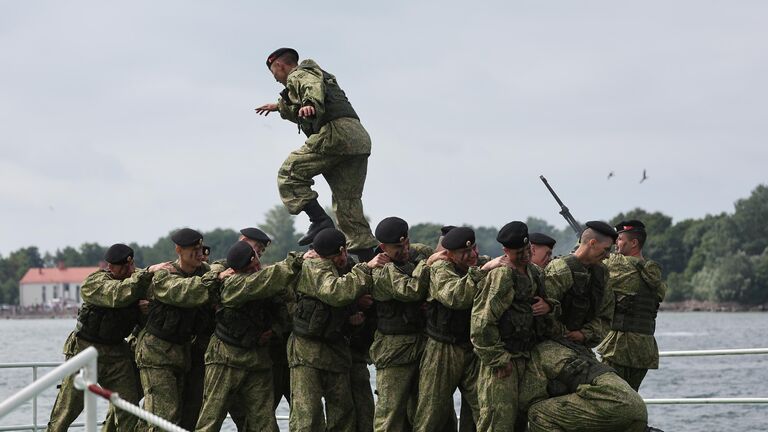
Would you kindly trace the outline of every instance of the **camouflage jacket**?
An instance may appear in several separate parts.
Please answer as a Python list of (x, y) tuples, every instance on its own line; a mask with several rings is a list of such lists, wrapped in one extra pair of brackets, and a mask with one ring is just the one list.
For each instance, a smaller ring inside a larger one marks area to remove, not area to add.
[[(666, 292), (666, 284), (662, 281), (661, 270), (657, 263), (650, 260), (643, 260), (618, 254), (612, 254), (605, 262), (610, 273), (610, 278), (608, 283), (609, 293), (613, 291), (617, 302), (625, 296), (630, 296), (636, 294), (644, 284), (656, 293), (657, 300), (660, 304), (664, 300)], [(639, 333), (611, 330), (601, 344), (597, 347), (597, 351), (605, 358), (618, 365), (636, 368), (653, 369), (658, 369), (658, 347), (654, 336)]]
[[(332, 307), (341, 307), (350, 306), (359, 297), (370, 290), (372, 284), (371, 271), (365, 263), (356, 264), (349, 273), (342, 276), (331, 260), (319, 258), (304, 261), (297, 285), (297, 294), (310, 296)], [(287, 354), (290, 367), (303, 366), (340, 373), (348, 371), (351, 365), (351, 355), (348, 341), (343, 340), (333, 343), (303, 337), (291, 334), (288, 341)]]
[[(513, 304), (515, 300), (529, 304), (533, 297), (543, 295), (544, 288), (541, 284), (540, 269), (531, 263), (527, 268), (526, 275), (521, 275), (514, 269), (504, 266), (492, 269), (482, 281), (474, 301), (471, 320), (471, 339), (476, 353), (485, 366), (495, 368), (504, 366), (514, 358), (519, 357), (529, 358), (530, 354), (526, 352), (519, 352), (511, 353), (506, 349), (499, 330), (499, 322), (504, 314)], [(534, 320), (530, 330), (534, 341), (550, 336), (559, 310), (559, 305), (556, 301), (542, 297), (550, 304), (551, 310), (547, 315)]]
[[(297, 124), (306, 131), (315, 128), (312, 123), (326, 114), (326, 79), (321, 68), (312, 60), (308, 59), (301, 62), (287, 77), (286, 89), (282, 92), (277, 104), (281, 117)], [(357, 118), (349, 117), (342, 117), (330, 121), (308, 135), (305, 145), (309, 151), (321, 153), (336, 154), (370, 154), (371, 148), (370, 137)], [(316, 113), (314, 117), (309, 119), (302, 119), (298, 117), (298, 110), (304, 105), (312, 105), (315, 109)], [(335, 76), (326, 73), (329, 78), (335, 81)]]
[(84, 302), (103, 307), (114, 308), (126, 307), (145, 297), (147, 289), (154, 275), (146, 270), (138, 269), (129, 277), (122, 280), (115, 279), (109, 271), (103, 270), (99, 270), (88, 276), (81, 286), (81, 296)]
[(468, 309), (472, 307), (474, 298), (480, 282), (485, 276), (488, 273), (478, 267), (470, 267), (465, 275), (461, 275), (456, 269), (453, 263), (446, 260), (438, 260), (430, 265), (430, 280), (428, 301), (436, 301), (442, 304), (449, 309)]
[[(411, 244), (411, 250), (417, 256), (412, 256), (408, 263), (398, 266), (393, 263), (387, 263), (384, 267), (373, 269), (373, 286), (372, 295), (375, 301), (384, 301), (395, 300), (404, 302), (425, 301), (429, 290), (430, 271), (425, 260), (434, 252), (431, 248), (422, 244)], [(410, 364), (419, 361), (426, 339), (423, 334), (385, 335), (377, 331), (369, 352), (372, 360), (378, 368)]]
[[(614, 297), (606, 287), (603, 294), (601, 303), (595, 312), (594, 318), (582, 326), (581, 331), (584, 335), (585, 339), (583, 344), (588, 347), (592, 348), (598, 345), (606, 335), (610, 329), (614, 308)], [(545, 289), (548, 298), (555, 300), (561, 303), (564, 295), (574, 284), (573, 274), (563, 258), (557, 258), (550, 262), (544, 270), (545, 274)], [(568, 331), (560, 321), (555, 324), (561, 330), (557, 333), (564, 334)]]

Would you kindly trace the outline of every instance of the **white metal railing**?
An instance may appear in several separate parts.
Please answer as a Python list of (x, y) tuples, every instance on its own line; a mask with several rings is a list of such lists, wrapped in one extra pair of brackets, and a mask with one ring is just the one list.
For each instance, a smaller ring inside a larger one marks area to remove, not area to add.
[[(649, 405), (668, 405), (691, 404), (768, 404), (768, 398), (650, 398), (643, 401)], [(659, 352), (659, 357), (682, 357), (705, 356), (739, 355), (768, 354), (768, 348), (753, 348), (749, 349), (723, 349), (665, 351)]]
[[(36, 399), (37, 395), (48, 388), (56, 385), (60, 380), (81, 370), (81, 380), (90, 383), (95, 383), (97, 379), (97, 361), (98, 353), (95, 348), (89, 347), (45, 375), (10, 397), (0, 404), (0, 419), (19, 406), (31, 399)], [(85, 426), (87, 432), (96, 432), (96, 397), (87, 391), (84, 398)]]

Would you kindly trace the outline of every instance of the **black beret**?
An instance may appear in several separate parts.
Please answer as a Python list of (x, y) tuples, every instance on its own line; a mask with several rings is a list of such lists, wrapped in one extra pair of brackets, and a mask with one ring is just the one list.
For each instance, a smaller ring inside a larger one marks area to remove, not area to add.
[(252, 240), (257, 241), (267, 246), (271, 243), (271, 239), (261, 230), (257, 228), (251, 227), (240, 229), (240, 233), (247, 238)]
[(134, 250), (130, 247), (124, 244), (117, 243), (113, 245), (108, 248), (104, 255), (104, 259), (107, 263), (115, 265), (120, 265), (125, 264), (132, 261), (134, 256)]
[(587, 227), (592, 229), (600, 233), (610, 237), (615, 241), (618, 236), (615, 229), (608, 224), (602, 221), (590, 221), (586, 223)]
[(441, 226), (440, 232), (441, 230), (441, 235), (444, 236), (449, 232), (455, 228), (456, 228), (455, 226), (451, 225), (447, 225), (442, 227)]
[(623, 221), (616, 225), (615, 228), (618, 233), (632, 231), (645, 231), (645, 225), (641, 221), (637, 220), (629, 220), (627, 221)]
[(315, 237), (312, 244), (315, 251), (322, 257), (333, 256), (339, 253), (342, 247), (346, 246), (346, 238), (342, 232), (334, 228), (326, 228), (319, 232)]
[(456, 250), (469, 247), (475, 244), (475, 233), (471, 228), (465, 227), (456, 227), (448, 232), (443, 238), (441, 243), (444, 248), (448, 250)]
[(175, 232), (171, 237), (172, 241), (177, 245), (183, 247), (202, 245), (203, 237), (198, 231), (188, 228), (184, 228)]
[(519, 249), (529, 244), (528, 229), (527, 225), (525, 223), (518, 221), (513, 221), (503, 226), (499, 231), (495, 239), (505, 247), (512, 249)]
[(547, 246), (553, 249), (557, 241), (555, 239), (545, 234), (541, 233), (530, 233), (529, 238), (531, 243), (534, 244)]
[(229, 250), (227, 254), (227, 262), (228, 266), (237, 271), (244, 269), (255, 259), (255, 253), (251, 245), (244, 241), (237, 241)]
[(276, 50), (267, 57), (266, 64), (269, 69), (272, 63), (281, 56), (287, 53), (293, 53), (298, 60), (299, 56), (297, 51), (291, 48), (287, 48), (283, 47), (285, 48), (280, 48)]
[(408, 237), (408, 231), (409, 227), (406, 221), (397, 217), (389, 217), (382, 220), (377, 226), (375, 230), (375, 237), (380, 243), (389, 244), (393, 244), (400, 243)]

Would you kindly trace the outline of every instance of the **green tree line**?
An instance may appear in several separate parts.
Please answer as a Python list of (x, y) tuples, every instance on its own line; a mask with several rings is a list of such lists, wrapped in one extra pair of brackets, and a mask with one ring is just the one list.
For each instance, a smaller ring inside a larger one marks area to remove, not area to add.
[[(720, 302), (736, 302), (749, 305), (768, 303), (768, 224), (762, 223), (768, 219), (768, 185), (758, 185), (748, 198), (737, 200), (733, 212), (673, 222), (671, 217), (660, 212), (651, 213), (639, 208), (619, 214), (608, 221), (613, 224), (628, 219), (640, 219), (646, 224), (648, 235), (645, 250), (645, 256), (658, 262), (662, 267), (669, 288), (667, 300), (674, 301), (693, 299)], [(84, 243), (78, 248), (68, 246), (53, 253), (41, 254), (38, 248), (33, 246), (19, 249), (6, 256), (0, 255), (0, 304), (18, 304), (18, 282), (30, 267), (53, 267), (60, 264), (70, 267), (99, 265), (107, 246), (94, 243)], [(296, 231), (293, 217), (280, 204), (264, 214), (264, 222), (257, 226), (272, 236), (273, 242), (261, 259), (266, 263), (278, 261), (290, 251), (300, 249), (295, 245), (302, 234)], [(137, 264), (142, 266), (175, 259), (174, 248), (170, 238), (172, 231), (148, 247), (131, 242)], [(543, 232), (558, 240), (554, 255), (565, 255), (576, 245), (576, 237), (569, 227), (558, 228), (539, 218), (529, 217), (526, 221), (530, 232)], [(205, 243), (212, 247), (212, 260), (224, 258), (228, 249), (237, 239), (239, 234), (236, 230), (218, 228), (204, 233)], [(458, 223), (445, 221), (440, 223), (419, 223), (411, 226), (410, 241), (435, 246), (442, 226), (446, 223)], [(501, 247), (495, 240), (498, 227), (475, 226), (475, 232), (480, 253), (492, 256), (501, 255)]]

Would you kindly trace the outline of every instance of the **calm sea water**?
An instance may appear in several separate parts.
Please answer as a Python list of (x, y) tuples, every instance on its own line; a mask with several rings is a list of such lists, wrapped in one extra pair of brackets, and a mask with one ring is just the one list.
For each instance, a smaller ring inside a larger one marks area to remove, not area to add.
[[(662, 359), (660, 370), (650, 371), (639, 392), (646, 398), (696, 397), (768, 397), (768, 390), (764, 385), (768, 380), (768, 355), (673, 358)], [(659, 315), (657, 337), (661, 350), (673, 350), (768, 347), (768, 313), (684, 313), (664, 312)], [(768, 431), (768, 405), (694, 405), (660, 406), (649, 406), (650, 424), (666, 431)], [(51, 319), (47, 320), (0, 320), (0, 363), (62, 361), (61, 346), (75, 324), (75, 320)], [(29, 384), (32, 374), (31, 369), (0, 369), (0, 401)], [(0, 426), (32, 424), (32, 406), (31, 402), (0, 420)], [(57, 390), (52, 387), (38, 398), (38, 423), (46, 424)], [(102, 419), (107, 408), (106, 402), (99, 401), (99, 412)], [(284, 402), (278, 409), (279, 416), (289, 414)], [(228, 422), (222, 430), (232, 431), (236, 429)], [(281, 422), (281, 428), (287, 431), (287, 422)]]

